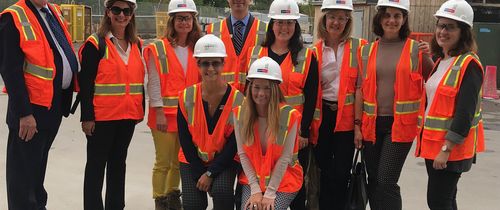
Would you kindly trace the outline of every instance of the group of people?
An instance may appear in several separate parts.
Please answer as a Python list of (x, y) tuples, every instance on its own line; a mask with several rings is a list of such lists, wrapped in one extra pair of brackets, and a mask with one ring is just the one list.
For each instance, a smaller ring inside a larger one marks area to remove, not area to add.
[[(8, 94), (7, 124), (9, 128), (7, 155), (7, 197), (10, 210), (46, 209), (47, 195), (43, 185), (49, 150), (59, 128), (62, 116), (69, 116), (74, 90), (81, 105), (81, 125), (87, 140), (87, 155), (84, 184), (84, 210), (124, 209), (126, 157), (136, 124), (143, 120), (146, 106), (144, 80), (147, 73), (148, 114), (147, 123), (151, 130), (156, 153), (152, 176), (153, 195), (156, 210), (174, 209), (199, 210), (208, 208), (207, 193), (213, 200), (214, 210), (234, 209), (295, 210), (306, 209), (308, 200), (304, 182), (310, 158), (314, 158), (320, 171), (319, 209), (345, 209), (350, 172), (355, 149), (361, 149), (366, 161), (369, 204), (372, 210), (403, 209), (398, 181), (406, 158), (415, 139), (417, 143), (416, 155), (425, 159), (428, 176), (427, 202), (430, 209), (456, 209), (457, 186), (461, 173), (469, 171), (477, 153), (484, 150), (484, 136), (481, 115), (481, 88), (484, 76), (472, 30), (474, 13), (470, 5), (464, 0), (448, 0), (437, 10), (435, 34), (431, 43), (410, 39), (409, 16), (410, 0), (379, 0), (376, 6), (377, 13), (373, 19), (373, 31), (379, 38), (372, 42), (353, 37), (352, 1), (323, 0), (317, 31), (318, 41), (311, 49), (303, 45), (299, 22), (299, 8), (295, 0), (273, 0), (269, 10), (269, 24), (249, 14), (250, 0), (228, 0), (231, 13), (229, 17), (209, 25), (204, 36), (198, 21), (196, 5), (193, 0), (171, 0), (168, 7), (169, 20), (163, 37), (146, 46), (137, 36), (135, 25), (136, 0), (104, 0), (105, 14), (96, 33), (90, 36), (80, 49), (77, 57), (59, 7), (44, 0), (21, 0), (0, 13), (0, 69)], [(102, 191), (104, 179), (107, 183), (103, 202)]]

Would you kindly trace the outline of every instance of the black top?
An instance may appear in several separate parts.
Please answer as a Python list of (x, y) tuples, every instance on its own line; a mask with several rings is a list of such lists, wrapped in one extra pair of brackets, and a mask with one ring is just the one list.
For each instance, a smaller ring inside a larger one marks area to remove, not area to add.
[[(193, 142), (191, 133), (189, 131), (186, 119), (184, 117), (179, 107), (178, 109), (177, 118), (179, 139), (185, 157), (190, 166), (193, 176), (192, 178), (196, 180), (208, 170), (212, 173), (211, 177), (215, 177), (229, 167), (231, 167), (234, 162), (234, 158), (237, 150), (234, 131), (227, 140), (221, 152), (216, 154), (213, 161), (209, 165), (205, 165), (198, 155), (197, 148)], [(229, 84), (225, 93), (218, 106), (213, 116), (210, 116), (208, 111), (205, 111), (205, 117), (207, 124), (209, 134), (212, 134), (222, 113), (223, 108), (227, 101), (231, 92), (231, 87)], [(202, 100), (204, 110), (209, 110), (207, 101)]]
[(62, 58), (48, 30), (41, 17), (34, 6), (30, 1), (26, 1), (27, 6), (32, 10), (41, 26), (44, 34), (49, 34), (47, 40), (52, 50), (54, 59), (56, 75), (53, 81), (53, 97), (50, 109), (39, 105), (31, 104), (25, 82), (24, 73), (24, 68), (25, 56), (20, 47), (20, 37), (19, 32), (14, 24), (12, 15), (9, 13), (2, 14), (0, 18), (0, 73), (2, 76), (9, 95), (6, 121), (10, 129), (18, 129), (19, 125), (19, 119), (32, 114), (35, 118), (38, 129), (51, 129), (58, 128), (61, 120), (61, 116), (68, 116), (70, 110), (74, 85), (72, 81), (70, 86), (65, 90), (62, 89), (62, 79), (63, 69)]
[[(319, 77), (318, 68), (318, 64), (316, 59), (313, 54), (309, 68), (308, 74), (305, 83), (304, 87), (303, 92), (305, 99), (304, 103), (303, 108), (302, 118), (300, 128), (300, 136), (304, 138), (309, 138), (310, 134), (310, 126), (312, 122), (316, 105), (316, 100), (318, 95)], [(277, 55), (269, 46), (268, 51), (268, 56), (274, 60), (279, 64), (280, 64), (284, 61), (288, 54), (288, 53), (281, 55)]]
[[(457, 94), (454, 116), (453, 120), (449, 129), (451, 132), (462, 137), (461, 140), (457, 141), (452, 137), (450, 138), (451, 133), (447, 132), (446, 139), (459, 144), (463, 143), (464, 138), (469, 134), (478, 101), (478, 97), (483, 81), (483, 74), (478, 64), (474, 62), (470, 62), (467, 67), (461, 85)], [(456, 172), (465, 172), (469, 171), (475, 158), (458, 161), (448, 161), (446, 170)], [(440, 63), (436, 63), (436, 68)]]

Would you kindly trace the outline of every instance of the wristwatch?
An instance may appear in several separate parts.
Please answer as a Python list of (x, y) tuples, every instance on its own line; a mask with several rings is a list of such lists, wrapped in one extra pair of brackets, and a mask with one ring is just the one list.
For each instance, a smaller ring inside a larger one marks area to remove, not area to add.
[(451, 152), (451, 149), (445, 144), (444, 144), (441, 149), (442, 152)]
[(355, 119), (354, 121), (354, 125), (362, 126), (360, 125), (362, 125), (362, 121), (359, 119)]
[(207, 170), (205, 174), (208, 176), (206, 177), (213, 178), (212, 176), (212, 172), (208, 171)]

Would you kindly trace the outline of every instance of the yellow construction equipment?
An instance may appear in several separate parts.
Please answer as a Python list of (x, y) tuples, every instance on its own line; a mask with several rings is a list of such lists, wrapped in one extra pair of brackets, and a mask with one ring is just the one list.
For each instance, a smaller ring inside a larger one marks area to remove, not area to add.
[(91, 35), (92, 31), (91, 12), (91, 7), (84, 5), (65, 4), (61, 4), (61, 9), (64, 17), (68, 23), (69, 28), (68, 29), (74, 42), (83, 42), (87, 37)]

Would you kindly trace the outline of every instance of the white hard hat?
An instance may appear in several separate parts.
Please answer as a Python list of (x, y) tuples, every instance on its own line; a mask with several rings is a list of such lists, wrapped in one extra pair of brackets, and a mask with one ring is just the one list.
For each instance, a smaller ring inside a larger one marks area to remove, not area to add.
[(212, 34), (207, 34), (200, 38), (195, 44), (193, 57), (227, 57), (225, 46), (222, 40), (216, 36)]
[[(137, 7), (137, 5), (136, 0), (117, 0), (113, 2), (119, 1), (122, 1), (132, 3), (135, 10)], [(112, 5), (108, 5), (108, 1), (109, 2), (114, 0), (105, 0), (104, 3), (104, 7), (107, 7)]]
[(249, 80), (258, 78), (259, 79), (265, 79), (279, 81), (280, 83), (284, 80), (282, 80), (282, 75), (280, 66), (277, 62), (272, 59), (268, 57), (263, 57), (254, 61), (251, 65), (246, 78)]
[(286, 20), (289, 19), (295, 19), (295, 20), (300, 18), (299, 8), (297, 3), (293, 0), (274, 0), (271, 4), (270, 6), (269, 13), (268, 17), (274, 19)]
[(327, 9), (339, 9), (352, 11), (353, 9), (353, 5), (352, 0), (323, 0), (321, 11), (323, 11)]
[(441, 17), (452, 19), (461, 22), (465, 23), (471, 27), (472, 29), (473, 25), (474, 13), (472, 7), (464, 0), (449, 0), (444, 3), (443, 3), (439, 9), (434, 15), (436, 18)]
[(388, 7), (393, 7), (405, 10), (408, 12), (410, 11), (410, 1), (408, 0), (378, 0), (376, 7), (377, 11), (381, 6)]
[(180, 12), (192, 12), (196, 14), (198, 14), (196, 6), (194, 1), (192, 0), (171, 0), (168, 6), (168, 13), (169, 15)]

